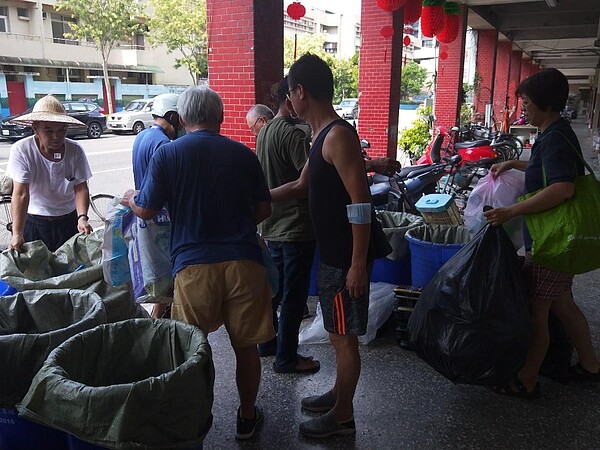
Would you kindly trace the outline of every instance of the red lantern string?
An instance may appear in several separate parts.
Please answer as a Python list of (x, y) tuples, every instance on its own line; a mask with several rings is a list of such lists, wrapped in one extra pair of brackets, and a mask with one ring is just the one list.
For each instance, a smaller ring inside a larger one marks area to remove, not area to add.
[(437, 34), (436, 33), (436, 38), (443, 43), (449, 43), (454, 41), (458, 35), (459, 21), (460, 9), (460, 5), (455, 2), (444, 2), (444, 8), (446, 15), (443, 30)]
[(421, 0), (407, 0), (404, 9), (404, 24), (411, 24), (417, 21), (421, 15), (422, 7)]
[[(293, 2), (287, 7), (286, 11), (289, 17), (290, 17), (294, 20), (298, 20), (304, 16), (306, 12), (306, 8), (299, 2)], [(296, 59), (297, 53), (297, 32), (294, 35), (294, 60)]]
[(383, 10), (386, 11), (390, 12), (395, 11), (401, 8), (406, 2), (406, 0), (376, 0), (377, 5)]
[(432, 37), (442, 31), (444, 25), (445, 15), (443, 6), (444, 0), (423, 0), (423, 6), (421, 16), (421, 30), (423, 35), (427, 37)]
[(408, 47), (411, 43), (411, 40), (409, 36), (404, 36), (403, 41), (404, 46)]
[[(389, 39), (393, 36), (394, 32), (394, 30), (392, 26), (385, 26), (381, 28), (380, 33), (384, 38)], [(384, 50), (384, 62), (388, 61), (387, 60), (387, 45)]]
[(380, 31), (381, 36), (388, 39), (392, 37), (394, 33), (394, 30), (392, 26), (384, 26), (386, 27), (382, 27)]

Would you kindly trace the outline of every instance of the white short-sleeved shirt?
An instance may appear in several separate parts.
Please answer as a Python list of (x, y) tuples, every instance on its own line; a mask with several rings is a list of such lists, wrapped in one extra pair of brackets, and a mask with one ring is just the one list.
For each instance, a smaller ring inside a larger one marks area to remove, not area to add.
[(82, 147), (76, 142), (66, 137), (64, 157), (61, 161), (54, 162), (50, 161), (43, 156), (37, 144), (34, 136), (30, 136), (14, 143), (11, 148), (7, 169), (7, 174), (16, 182), (29, 185), (29, 193), (30, 197), (28, 213), (36, 215), (57, 216), (68, 214), (75, 209), (75, 201), (74, 186), (90, 179), (92, 175), (87, 158)]

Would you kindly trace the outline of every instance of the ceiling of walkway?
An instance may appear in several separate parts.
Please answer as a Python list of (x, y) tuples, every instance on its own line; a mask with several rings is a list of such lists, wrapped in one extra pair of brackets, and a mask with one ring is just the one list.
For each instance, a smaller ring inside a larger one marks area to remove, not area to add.
[(600, 0), (542, 0), (534, 1), (512, 0), (462, 0), (461, 2), (470, 7), (468, 25), (476, 29), (498, 29), (501, 34), (500, 39), (509, 39), (513, 41), (513, 50), (521, 50), (544, 67), (560, 69), (569, 79), (570, 83), (587, 85), (591, 76), (600, 65)]

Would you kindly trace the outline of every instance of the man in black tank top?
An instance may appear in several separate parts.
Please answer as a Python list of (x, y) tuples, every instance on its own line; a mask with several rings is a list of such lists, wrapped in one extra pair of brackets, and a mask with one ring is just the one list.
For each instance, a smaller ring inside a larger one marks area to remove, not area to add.
[(327, 413), (300, 425), (300, 432), (305, 436), (320, 438), (336, 435), (350, 435), (355, 433), (353, 413), (353, 399), (361, 368), (357, 336), (366, 333), (369, 295), (369, 273), (368, 250), (370, 235), (371, 202), (359, 140), (353, 127), (339, 117), (332, 107), (333, 79), (331, 71), (325, 62), (313, 54), (305, 54), (293, 64), (288, 75), (288, 96), (297, 115), (309, 123), (315, 136), (308, 161), (298, 180), (271, 190), (273, 202), (309, 195), (309, 207), (320, 252), (320, 261), (317, 281), (325, 327), (336, 352), (337, 376), (332, 389), (321, 395), (304, 398), (301, 406), (307, 411)]

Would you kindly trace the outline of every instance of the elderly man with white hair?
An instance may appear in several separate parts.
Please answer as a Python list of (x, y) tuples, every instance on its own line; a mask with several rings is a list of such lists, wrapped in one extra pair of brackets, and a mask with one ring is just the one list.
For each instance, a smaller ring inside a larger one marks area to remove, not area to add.
[(220, 127), (223, 120), (223, 102), (216, 92), (205, 86), (193, 86), (180, 94), (177, 104), (180, 120), (187, 134), (158, 148), (151, 160), (139, 194), (128, 191), (121, 202), (131, 207), (137, 216), (147, 220), (156, 215), (163, 206), (167, 205), (171, 218), (171, 256), (175, 286), (172, 318), (195, 325), (206, 333), (215, 331), (224, 323), (236, 356), (236, 379), (241, 406), (238, 410), (236, 439), (252, 438), (263, 417), (262, 409), (256, 402), (261, 374), (257, 345), (274, 337), (271, 309), (271, 292), (258, 241), (256, 225), (271, 214), (270, 194), (260, 165), (256, 156), (249, 148), (220, 134)]

